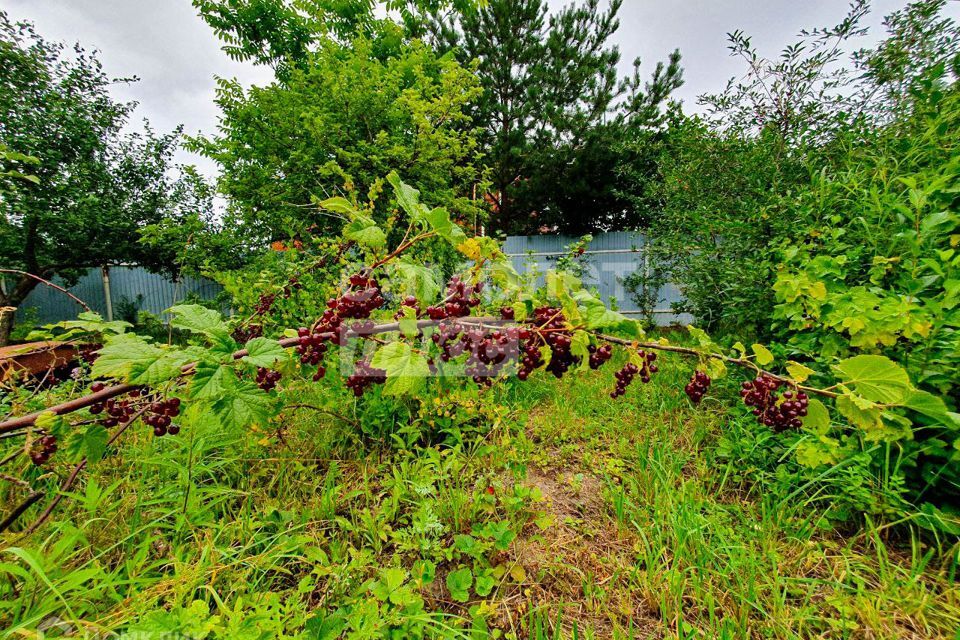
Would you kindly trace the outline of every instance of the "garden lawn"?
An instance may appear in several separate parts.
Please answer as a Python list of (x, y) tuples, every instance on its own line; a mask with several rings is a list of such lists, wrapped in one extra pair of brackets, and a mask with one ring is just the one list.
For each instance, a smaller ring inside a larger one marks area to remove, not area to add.
[[(178, 437), (153, 438), (138, 428), (122, 451), (96, 466), (52, 521), (27, 540), (3, 537), (0, 570), (13, 577), (0, 583), (0, 625), (6, 637), (32, 637), (37, 628), (54, 622), (91, 631), (170, 632), (209, 638), (378, 637), (389, 628), (400, 629), (394, 637), (637, 638), (955, 638), (960, 622), (960, 598), (945, 554), (870, 524), (844, 537), (825, 519), (803, 487), (786, 494), (755, 482), (742, 457), (730, 456), (731, 443), (756, 438), (757, 428), (748, 417), (728, 415), (710, 396), (694, 409), (681, 391), (690, 370), (666, 361), (649, 386), (637, 381), (619, 401), (608, 398), (616, 365), (558, 382), (541, 374), (525, 385), (506, 384), (476, 397), (499, 408), (482, 436), (466, 434), (460, 446), (407, 447), (359, 436), (354, 413), (333, 406), (323, 386), (304, 389), (302, 406), (286, 410), (280, 423), (244, 433), (224, 433), (197, 415)], [(468, 399), (447, 406), (440, 398), (434, 413), (479, 411)]]

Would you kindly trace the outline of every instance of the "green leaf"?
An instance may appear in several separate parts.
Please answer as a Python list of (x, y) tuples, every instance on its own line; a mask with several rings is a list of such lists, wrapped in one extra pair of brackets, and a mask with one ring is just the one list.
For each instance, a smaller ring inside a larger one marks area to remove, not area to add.
[(352, 217), (358, 214), (356, 207), (347, 199), (339, 196), (335, 196), (318, 203), (320, 207), (331, 212), (346, 215)]
[(840, 362), (835, 368), (843, 377), (843, 382), (853, 388), (862, 397), (875, 402), (894, 404), (901, 404), (913, 388), (907, 374), (901, 367), (885, 356), (873, 355), (858, 355)]
[(446, 585), (453, 600), (460, 602), (467, 602), (469, 599), (469, 590), (473, 581), (473, 576), (470, 568), (464, 568), (450, 572), (446, 577)]
[(693, 325), (687, 325), (687, 329), (691, 337), (695, 339), (700, 347), (711, 352), (716, 352), (717, 350), (716, 345), (707, 333), (701, 329)]
[(474, 536), (463, 534), (458, 534), (454, 536), (454, 545), (459, 551), (469, 556), (478, 558), (483, 552), (483, 548)]
[(865, 402), (851, 395), (846, 394), (836, 398), (836, 406), (838, 411), (853, 425), (867, 431), (882, 428), (881, 412), (880, 408), (873, 405), (869, 401)]
[(255, 424), (262, 425), (273, 415), (274, 403), (270, 396), (255, 384), (248, 381), (237, 381), (228, 393), (213, 404), (214, 413), (225, 428), (244, 428)]
[(589, 356), (590, 334), (585, 331), (577, 330), (572, 335), (570, 351), (572, 355), (581, 358), (580, 368), (585, 368), (589, 366)]
[(434, 581), (436, 572), (436, 566), (432, 561), (424, 559), (416, 561), (413, 566), (412, 572), (414, 579), (422, 585), (430, 584)]
[(122, 333), (129, 329), (133, 328), (133, 325), (127, 322), (118, 320), (106, 322), (98, 313), (85, 311), (79, 314), (76, 320), (69, 320), (51, 326), (59, 326), (65, 329), (77, 329), (85, 332), (96, 333), (112, 333), (117, 334)]
[(829, 411), (822, 402), (815, 398), (808, 399), (807, 415), (802, 418), (803, 426), (816, 433), (825, 433), (830, 427), (832, 423)]
[(522, 285), (522, 280), (519, 274), (514, 267), (510, 259), (504, 255), (490, 261), (489, 266), (489, 272), (491, 280), (507, 293), (518, 288)]
[(408, 394), (418, 389), (430, 373), (427, 359), (422, 355), (413, 351), (409, 344), (401, 342), (394, 342), (380, 347), (374, 355), (371, 363), (373, 367), (385, 370), (387, 378), (384, 388), (384, 393), (391, 395), (403, 395)]
[(476, 583), (474, 588), (477, 595), (481, 597), (487, 597), (492, 592), (496, 582), (493, 576), (485, 574), (476, 576)]
[(583, 318), (588, 329), (596, 330), (622, 331), (637, 338), (641, 333), (639, 323), (617, 312), (610, 309), (600, 300), (585, 290), (579, 290), (572, 295), (583, 309)]
[(222, 318), (220, 313), (212, 309), (207, 308), (200, 305), (192, 304), (188, 305), (176, 305), (167, 310), (172, 314), (171, 325), (176, 328), (184, 329), (193, 333), (203, 335), (218, 343), (225, 344), (232, 342), (229, 328)]
[(706, 372), (711, 379), (716, 380), (724, 378), (727, 374), (727, 368), (725, 362), (719, 358), (707, 358), (705, 364)]
[(559, 300), (569, 296), (571, 292), (582, 289), (582, 283), (576, 276), (564, 271), (549, 270), (545, 277), (547, 291), (547, 295), (551, 298)]
[(423, 218), (436, 233), (442, 238), (456, 246), (466, 239), (466, 235), (459, 226), (450, 220), (449, 212), (443, 208), (436, 208), (423, 214)]
[(408, 338), (413, 338), (417, 336), (420, 330), (418, 324), (416, 312), (412, 307), (406, 306), (402, 306), (401, 309), (402, 316), (399, 320), (399, 328), (401, 333)]
[(122, 379), (130, 383), (152, 385), (172, 379), (180, 375), (182, 366), (190, 363), (191, 357), (184, 352), (172, 349), (163, 349), (147, 342), (141, 337), (134, 334), (119, 334), (107, 339), (106, 345), (99, 351), (99, 355), (92, 368), (91, 374), (94, 378), (101, 377), (110, 377)]
[(774, 362), (774, 356), (766, 347), (761, 344), (753, 344), (752, 349), (756, 359), (756, 363), (762, 366), (766, 366)]
[(243, 356), (242, 360), (259, 367), (273, 367), (278, 361), (283, 362), (288, 358), (288, 354), (286, 350), (279, 345), (277, 341), (263, 337), (258, 337), (252, 339), (246, 343), (245, 348), (249, 355)]
[(906, 407), (923, 415), (942, 422), (946, 424), (953, 424), (954, 420), (942, 398), (928, 392), (920, 390), (913, 390), (907, 396), (903, 404)]
[(396, 172), (391, 172), (387, 177), (388, 182), (392, 185), (399, 205), (408, 215), (412, 220), (417, 221), (421, 220), (425, 212), (423, 207), (419, 202), (419, 191), (409, 185), (402, 182)]
[(404, 259), (396, 262), (394, 266), (398, 279), (403, 282), (404, 290), (407, 295), (414, 295), (422, 303), (430, 303), (434, 301), (441, 289), (436, 270), (425, 265), (415, 263)]
[(371, 586), (371, 593), (379, 600), (384, 602), (388, 601), (395, 602), (399, 594), (397, 592), (403, 585), (406, 579), (407, 575), (406, 571), (400, 568), (389, 568), (384, 570), (379, 581), (375, 581)]
[(235, 388), (237, 379), (235, 371), (232, 367), (225, 365), (205, 363), (199, 363), (196, 368), (187, 388), (189, 398), (196, 400), (217, 400), (229, 393)]
[(71, 436), (68, 445), (68, 452), (75, 461), (85, 457), (91, 463), (100, 460), (106, 451), (109, 433), (102, 425), (94, 424), (83, 430), (74, 432)]
[(387, 238), (385, 232), (377, 225), (373, 219), (362, 215), (359, 215), (344, 227), (343, 235), (345, 239), (354, 241), (361, 245), (376, 249), (383, 248), (386, 244)]
[(836, 454), (839, 452), (840, 444), (838, 440), (825, 436), (818, 437), (820, 438), (811, 437), (804, 440), (798, 444), (796, 451), (796, 459), (799, 464), (809, 468), (816, 468), (821, 466), (835, 463), (837, 459)]
[(64, 422), (64, 417), (57, 415), (54, 411), (46, 410), (39, 413), (34, 421), (35, 428), (36, 427), (52, 433), (58, 431)]

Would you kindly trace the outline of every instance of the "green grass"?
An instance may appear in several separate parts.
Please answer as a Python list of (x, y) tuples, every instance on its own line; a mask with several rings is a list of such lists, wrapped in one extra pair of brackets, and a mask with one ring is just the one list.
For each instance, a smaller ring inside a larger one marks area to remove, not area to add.
[[(618, 402), (608, 399), (614, 366), (558, 382), (546, 377), (489, 391), (497, 411), (479, 411), (486, 432), (455, 447), (404, 447), (358, 435), (355, 424), (306, 409), (289, 412), (267, 431), (222, 434), (198, 416), (180, 437), (153, 439), (140, 429), (120, 451), (95, 467), (50, 523), (25, 541), (7, 534), (0, 557), (0, 626), (4, 637), (32, 637), (54, 622), (91, 633), (118, 629), (157, 638), (166, 632), (213, 638), (350, 637), (692, 638), (955, 638), (960, 622), (960, 592), (952, 581), (957, 550), (929, 547), (899, 530), (865, 521), (841, 531), (828, 518), (823, 482), (806, 486), (783, 482), (785, 463), (760, 464), (780, 441), (710, 398), (694, 410), (680, 391), (689, 372), (666, 363), (651, 385), (635, 384)], [(467, 567), (475, 578), (464, 597), (454, 598), (450, 573)], [(358, 413), (368, 433), (394, 428), (380, 413)], [(304, 405), (327, 406), (333, 391), (304, 389)], [(477, 596), (478, 577), (489, 582), (490, 594)], [(443, 418), (442, 404), (430, 417)]]

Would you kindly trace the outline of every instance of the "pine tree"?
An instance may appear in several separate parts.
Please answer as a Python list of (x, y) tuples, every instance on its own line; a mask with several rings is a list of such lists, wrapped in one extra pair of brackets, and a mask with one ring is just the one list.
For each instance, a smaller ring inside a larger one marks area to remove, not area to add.
[(484, 128), (484, 146), (493, 184), (494, 228), (508, 232), (532, 232), (543, 226), (578, 232), (605, 227), (604, 220), (621, 218), (629, 202), (618, 195), (615, 142), (625, 137), (626, 129), (649, 119), (651, 105), (655, 113), (681, 80), (677, 53), (665, 73), (643, 87), (637, 74), (618, 82), (616, 67), (621, 57), (617, 47), (607, 42), (620, 25), (617, 15), (623, 0), (612, 0), (606, 10), (600, 8), (600, 0), (586, 0), (551, 15), (544, 0), (490, 0), (477, 11), (453, 13), (443, 18), (435, 14), (426, 26), (437, 46), (454, 50), (464, 63), (475, 61), (485, 92), (472, 113), (476, 124)]

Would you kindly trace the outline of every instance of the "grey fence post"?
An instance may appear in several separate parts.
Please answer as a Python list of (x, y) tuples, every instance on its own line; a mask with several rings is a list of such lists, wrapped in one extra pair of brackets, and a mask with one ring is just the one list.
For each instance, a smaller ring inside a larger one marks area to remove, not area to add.
[(105, 265), (101, 269), (103, 287), (106, 311), (108, 321), (113, 321), (114, 309), (113, 311), (112, 300), (110, 285), (109, 267)]

